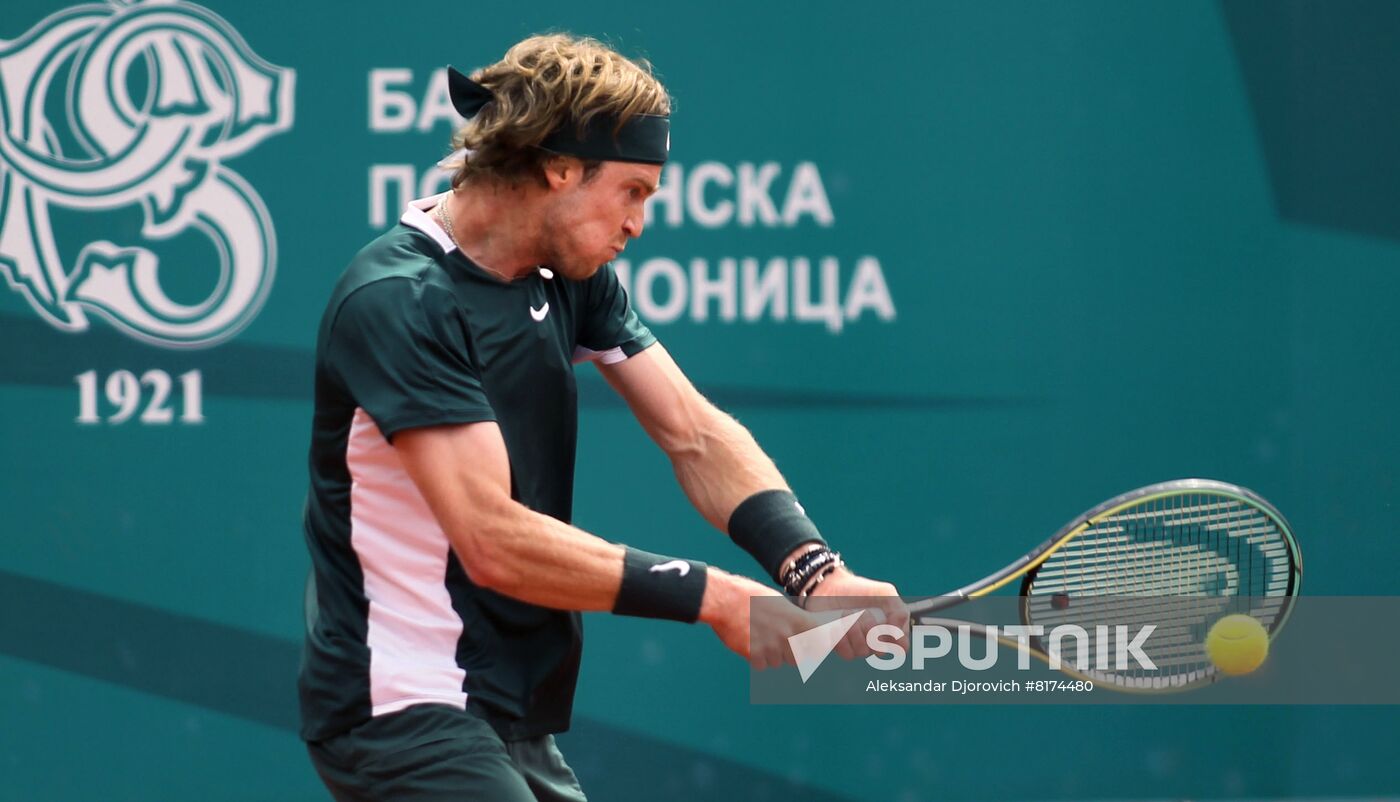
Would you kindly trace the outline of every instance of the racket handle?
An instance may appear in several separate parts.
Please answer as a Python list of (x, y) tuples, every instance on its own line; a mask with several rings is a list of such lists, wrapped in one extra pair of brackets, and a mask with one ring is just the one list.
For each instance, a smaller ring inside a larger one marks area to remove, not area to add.
[(959, 590), (951, 594), (932, 597), (909, 604), (908, 608), (911, 614), (916, 615), (939, 611), (956, 605), (967, 600), (968, 596)]

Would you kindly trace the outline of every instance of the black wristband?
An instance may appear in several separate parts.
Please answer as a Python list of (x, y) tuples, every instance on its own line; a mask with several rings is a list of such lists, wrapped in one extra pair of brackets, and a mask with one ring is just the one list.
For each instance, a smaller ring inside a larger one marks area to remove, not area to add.
[(662, 556), (627, 547), (625, 552), (622, 579), (612, 612), (619, 615), (666, 619), (692, 623), (698, 620), (707, 581), (707, 567), (704, 563)]
[(766, 490), (752, 495), (740, 504), (730, 516), (728, 531), (734, 542), (754, 557), (766, 573), (778, 583), (782, 583), (779, 573), (783, 563), (794, 550), (805, 543), (826, 543), (793, 494), (784, 490)]

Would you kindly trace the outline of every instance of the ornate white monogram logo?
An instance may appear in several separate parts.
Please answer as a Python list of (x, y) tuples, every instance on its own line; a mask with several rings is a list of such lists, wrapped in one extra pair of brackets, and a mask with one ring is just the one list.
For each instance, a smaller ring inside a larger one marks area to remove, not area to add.
[[(18, 39), (0, 43), (0, 272), (46, 321), (67, 332), (86, 331), (89, 312), (101, 315), (130, 336), (165, 347), (207, 347), (233, 336), (255, 318), (271, 287), (276, 261), (275, 233), (265, 204), (249, 184), (223, 164), (273, 135), (292, 127), (295, 71), (263, 62), (225, 20), (190, 2), (83, 4), (50, 15)], [(187, 304), (170, 298), (168, 281), (182, 268), (176, 259), (163, 260), (149, 246), (191, 236), (206, 238), (218, 260), (217, 274), (202, 301)], [(93, 213), (140, 208), (143, 221), (132, 241), (90, 240), (62, 250), (51, 221), (51, 209)]]

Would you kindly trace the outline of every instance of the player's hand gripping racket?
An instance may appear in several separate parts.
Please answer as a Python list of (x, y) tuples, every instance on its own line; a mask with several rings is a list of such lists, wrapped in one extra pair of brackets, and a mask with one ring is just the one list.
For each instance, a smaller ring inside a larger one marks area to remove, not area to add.
[[(1271, 638), (1282, 628), (1300, 584), (1302, 565), (1298, 546), (1285, 519), (1272, 505), (1248, 489), (1212, 480), (1186, 479), (1151, 485), (1113, 498), (1080, 515), (1037, 548), (996, 573), (950, 593), (909, 605), (914, 622), (951, 627), (968, 624), (934, 615), (969, 599), (985, 596), (1020, 578), (1020, 616), (1022, 625), (1042, 625), (1047, 632), (1057, 625), (1075, 624), (1094, 634), (1097, 625), (1154, 624), (1152, 660), (1156, 669), (1102, 670), (1095, 646), (1111, 653), (1118, 644), (1089, 638), (1089, 660), (1075, 669), (1075, 649), (1063, 650), (1063, 671), (1119, 691), (1174, 692), (1213, 682), (1219, 677), (1203, 646), (1208, 628), (1223, 614), (1248, 613), (1264, 625)], [(1031, 653), (1048, 662), (1047, 645), (1035, 636), (1030, 641)], [(987, 636), (987, 629), (973, 624), (972, 633)], [(1016, 646), (1015, 638), (997, 637), (1005, 645)]]

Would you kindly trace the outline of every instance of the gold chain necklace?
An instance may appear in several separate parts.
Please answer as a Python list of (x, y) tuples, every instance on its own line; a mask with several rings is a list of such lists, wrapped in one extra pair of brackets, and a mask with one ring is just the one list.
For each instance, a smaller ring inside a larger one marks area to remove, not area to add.
[(451, 218), (448, 214), (446, 208), (448, 199), (451, 197), (451, 193), (446, 193), (435, 208), (435, 215), (438, 221), (442, 226), (450, 241), (460, 250), (460, 245), (456, 239)]

